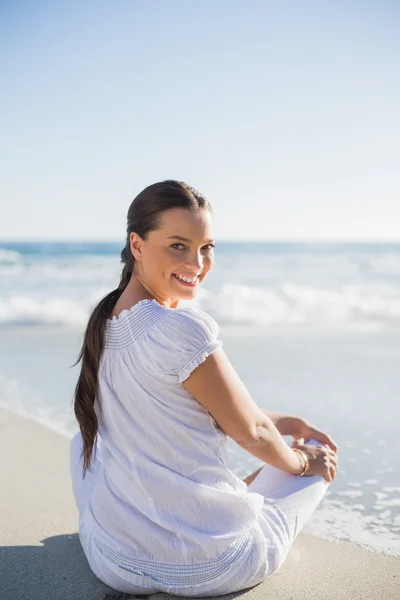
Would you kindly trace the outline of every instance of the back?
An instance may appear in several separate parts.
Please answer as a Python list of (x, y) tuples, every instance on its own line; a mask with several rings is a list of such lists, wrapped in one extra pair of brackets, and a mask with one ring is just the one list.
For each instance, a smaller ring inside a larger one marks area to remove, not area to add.
[(154, 300), (143, 300), (117, 317), (107, 321), (104, 350), (100, 362), (98, 395), (95, 408), (98, 417), (103, 466), (89, 505), (89, 512), (93, 522), (93, 533), (100, 542), (133, 558), (170, 563), (199, 563), (221, 557), (227, 551), (241, 554), (255, 534), (256, 523), (265, 499), (260, 494), (247, 492), (247, 486), (227, 467), (225, 446), (227, 437), (204, 407), (181, 384), (207, 356), (221, 346), (218, 325), (204, 312), (193, 308), (167, 309)]

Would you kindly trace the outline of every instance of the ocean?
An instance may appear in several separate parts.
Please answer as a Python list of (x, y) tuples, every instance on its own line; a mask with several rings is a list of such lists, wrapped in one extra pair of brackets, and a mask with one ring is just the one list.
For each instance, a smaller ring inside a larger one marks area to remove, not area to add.
[[(238, 243), (219, 242), (215, 250), (215, 265), (192, 303), (182, 302), (181, 306), (199, 306), (219, 322), (224, 349), (258, 406), (304, 416), (317, 426), (329, 432), (339, 445), (339, 471), (325, 498), (304, 530), (327, 539), (350, 540), (376, 551), (400, 555), (400, 400), (400, 244), (322, 243)], [(73, 394), (79, 367), (72, 367), (78, 356), (90, 311), (102, 296), (117, 287), (122, 267), (119, 256), (124, 243), (76, 242), (0, 242), (0, 405), (42, 423), (68, 437), (77, 430), (72, 408)], [(242, 478), (263, 464), (229, 439), (229, 467)]]

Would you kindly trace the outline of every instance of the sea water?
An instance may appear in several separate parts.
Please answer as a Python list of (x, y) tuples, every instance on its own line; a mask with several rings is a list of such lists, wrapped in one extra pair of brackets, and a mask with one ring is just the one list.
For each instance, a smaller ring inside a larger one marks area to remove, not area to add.
[[(215, 250), (215, 265), (192, 302), (183, 302), (181, 306), (197, 306), (210, 313), (219, 323), (225, 351), (259, 407), (301, 415), (332, 436), (339, 445), (339, 471), (326, 496), (304, 530), (329, 539), (349, 539), (374, 549), (400, 555), (400, 442), (398, 429), (400, 421), (400, 244), (220, 243)], [(90, 311), (103, 296), (118, 285), (122, 266), (118, 260), (123, 243), (0, 243), (0, 404), (46, 425), (69, 437), (77, 430), (72, 408), (73, 394), (80, 366), (71, 367), (77, 358)], [(229, 466), (242, 479), (261, 465), (261, 461), (228, 440)]]

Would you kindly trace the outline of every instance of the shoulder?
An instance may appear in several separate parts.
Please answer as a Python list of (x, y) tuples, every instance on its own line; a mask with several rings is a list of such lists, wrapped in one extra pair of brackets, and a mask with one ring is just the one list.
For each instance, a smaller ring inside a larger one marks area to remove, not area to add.
[(105, 336), (105, 349), (124, 349), (131, 357), (131, 363), (146, 372), (157, 378), (162, 377), (168, 381), (181, 382), (186, 375), (210, 353), (220, 347), (222, 343), (219, 339), (219, 327), (215, 320), (203, 310), (196, 308), (180, 308), (172, 309), (161, 306), (158, 302), (146, 300), (138, 303), (130, 309), (123, 311), (119, 317), (108, 321)]
[(216, 321), (207, 313), (199, 308), (188, 308), (167, 309), (164, 314), (164, 318), (159, 321), (159, 325), (171, 329), (171, 335), (186, 337), (189, 335), (194, 335), (211, 338), (219, 335), (219, 327)]
[(154, 367), (175, 378), (177, 382), (182, 383), (189, 375), (195, 367), (205, 360), (207, 356), (223, 345), (219, 337), (219, 327), (215, 320), (204, 311), (196, 308), (178, 308), (176, 309), (163, 309), (162, 317), (154, 324), (154, 328), (148, 330), (148, 338), (153, 342), (153, 363)]

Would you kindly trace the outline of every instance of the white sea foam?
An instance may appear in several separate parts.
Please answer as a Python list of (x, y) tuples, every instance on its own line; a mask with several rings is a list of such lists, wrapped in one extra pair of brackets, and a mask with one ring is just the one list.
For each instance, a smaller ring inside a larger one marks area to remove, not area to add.
[(0, 407), (40, 424), (54, 431), (67, 438), (71, 438), (78, 427), (71, 411), (65, 407), (46, 405), (40, 395), (34, 393), (25, 385), (15, 378), (6, 377), (4, 374), (0, 373), (0, 387), (1, 391), (0, 400)]
[(350, 541), (374, 551), (399, 556), (400, 552), (400, 537), (392, 527), (372, 515), (363, 515), (357, 505), (352, 507), (347, 505), (332, 501), (328, 498), (325, 498), (303, 530), (318, 537), (334, 540), (345, 540)]
[(4, 402), (0, 401), (0, 407), (19, 416), (26, 418), (35, 423), (37, 423), (58, 434), (70, 440), (73, 437), (74, 431), (72, 431), (59, 424), (59, 423), (51, 418), (51, 416), (46, 414), (45, 410), (42, 415), (33, 415), (28, 411), (24, 410), (23, 408), (15, 409), (11, 406)]
[(346, 496), (350, 498), (355, 498), (363, 496), (363, 491), (361, 490), (348, 490), (344, 491), (340, 491), (336, 492), (338, 496), (339, 495), (342, 496)]
[(13, 265), (11, 264), (19, 263), (22, 259), (22, 258), (21, 254), (13, 250), (3, 249), (5, 248), (0, 248), (0, 265)]
[(389, 499), (383, 499), (377, 500), (376, 505), (376, 506), (395, 507), (400, 507), (400, 498), (393, 498)]
[[(382, 323), (392, 319), (394, 323), (400, 320), (400, 292), (398, 298), (390, 302), (381, 297), (376, 299), (376, 311), (364, 310), (368, 300), (360, 294), (357, 300), (349, 301), (345, 294), (339, 291), (334, 292), (336, 299), (333, 303), (327, 293), (317, 289), (309, 290), (312, 301), (296, 286), (297, 294), (293, 293), (295, 286), (291, 286), (292, 292), (290, 296), (279, 290), (254, 289), (244, 286), (225, 285), (215, 292), (204, 289), (194, 303), (181, 302), (181, 306), (196, 306), (205, 310), (222, 324), (231, 323), (256, 325), (266, 327), (284, 325), (298, 326), (309, 325), (317, 329), (332, 329), (376, 331), (381, 329)], [(80, 328), (86, 324), (92, 310), (104, 295), (112, 290), (112, 286), (85, 290), (84, 285), (80, 291), (76, 286), (64, 287), (54, 283), (51, 287), (32, 286), (30, 290), (3, 293), (0, 299), (0, 324), (14, 325), (29, 324), (56, 324)]]
[[(247, 324), (267, 327), (300, 326), (336, 330), (354, 328), (361, 330), (378, 331), (388, 323), (392, 326), (400, 325), (400, 292), (397, 281), (400, 258), (400, 251), (383, 252), (380, 248), (365, 254), (360, 250), (339, 251), (328, 247), (320, 249), (310, 244), (299, 248), (298, 253), (267, 247), (261, 251), (246, 253), (245, 249), (234, 248), (216, 257), (215, 266), (199, 289), (194, 305), (206, 310), (222, 323)], [(0, 325), (55, 324), (83, 328), (95, 304), (106, 294), (118, 286), (121, 270), (118, 253), (98, 254), (100, 246), (93, 243), (92, 254), (77, 244), (65, 244), (60, 248), (47, 243), (28, 251), (0, 248), (0, 278), (4, 286), (0, 296)]]

